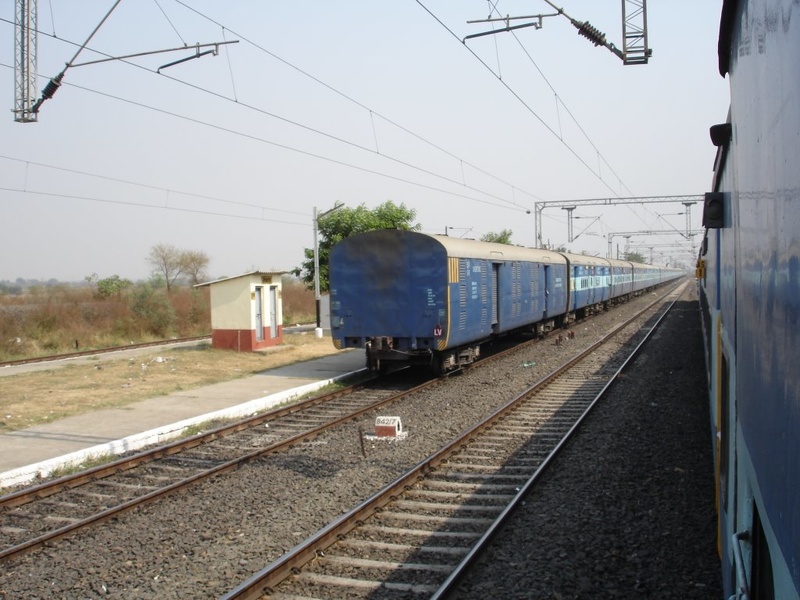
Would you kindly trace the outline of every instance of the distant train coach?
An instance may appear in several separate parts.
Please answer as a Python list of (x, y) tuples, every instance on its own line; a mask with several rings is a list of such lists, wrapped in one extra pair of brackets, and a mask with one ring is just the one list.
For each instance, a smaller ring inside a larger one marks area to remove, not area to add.
[(398, 230), (377, 230), (353, 236), (332, 247), (330, 258), (330, 296), (332, 337), (337, 348), (365, 348), (368, 368), (383, 372), (391, 364), (427, 365), (440, 374), (470, 364), (479, 357), (481, 344), (508, 332), (527, 331), (540, 335), (643, 290), (681, 275), (679, 271), (604, 259)]

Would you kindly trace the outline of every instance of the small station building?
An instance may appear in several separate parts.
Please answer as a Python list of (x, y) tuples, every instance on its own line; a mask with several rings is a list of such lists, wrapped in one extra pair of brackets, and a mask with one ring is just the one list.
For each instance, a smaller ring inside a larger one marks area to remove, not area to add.
[(196, 285), (195, 287), (209, 286), (212, 336), (212, 347), (247, 352), (282, 344), (282, 291), (281, 276), (287, 272), (270, 272), (254, 271), (240, 275), (221, 279)]

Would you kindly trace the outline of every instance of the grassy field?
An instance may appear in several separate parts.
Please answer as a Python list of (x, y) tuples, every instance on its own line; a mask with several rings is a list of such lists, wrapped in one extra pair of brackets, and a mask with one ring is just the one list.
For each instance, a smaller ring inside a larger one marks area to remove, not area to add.
[[(98, 349), (173, 338), (209, 335), (211, 331), (211, 320), (208, 288), (175, 287), (170, 293), (145, 283), (133, 284), (116, 294), (103, 295), (93, 286), (71, 287), (66, 284), (32, 287), (19, 294), (0, 294), (0, 361), (4, 361), (66, 353), (78, 350)], [(315, 294), (298, 281), (284, 276), (281, 298), (285, 325), (315, 322)]]
[(0, 377), (0, 432), (7, 432), (102, 408), (119, 407), (140, 400), (248, 376), (267, 369), (336, 353), (330, 337), (316, 338), (312, 332), (304, 334), (285, 334), (283, 345), (263, 352), (241, 353), (204, 347), (199, 348), (161, 349), (156, 348), (134, 358), (102, 361), (98, 358), (67, 363), (47, 370)]

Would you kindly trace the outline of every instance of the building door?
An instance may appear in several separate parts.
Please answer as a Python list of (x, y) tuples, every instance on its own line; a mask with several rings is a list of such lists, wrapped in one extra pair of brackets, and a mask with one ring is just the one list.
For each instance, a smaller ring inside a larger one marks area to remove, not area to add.
[(277, 309), (278, 303), (278, 299), (277, 286), (270, 286), (269, 291), (269, 309), (270, 331), (270, 337), (273, 339), (278, 337)]
[(263, 322), (263, 287), (259, 286), (255, 286), (255, 327), (256, 341), (264, 341)]

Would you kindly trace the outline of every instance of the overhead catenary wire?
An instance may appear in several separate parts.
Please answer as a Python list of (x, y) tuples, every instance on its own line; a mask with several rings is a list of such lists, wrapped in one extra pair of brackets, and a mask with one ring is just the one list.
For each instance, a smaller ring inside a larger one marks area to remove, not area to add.
[(161, 5), (158, 0), (153, 0), (167, 21), (181, 41), (185, 47), (187, 44), (185, 40), (178, 30)]
[[(428, 140), (418, 135), (403, 127), (398, 125), (392, 121), (387, 119), (381, 115), (377, 113), (370, 111), (371, 120), (375, 116), (382, 119), (404, 131), (405, 131), (428, 144), (455, 158), (459, 158), (457, 156), (432, 143)], [(322, 82), (311, 76), (313, 80), (314, 79), (323, 85), (334, 91), (338, 94), (342, 95), (358, 105), (369, 111), (370, 109), (345, 95), (341, 92)], [(173, 77), (168, 78), (172, 79), (177, 82), (185, 85), (189, 85), (201, 91), (208, 93), (215, 93), (198, 86), (192, 86), (192, 84), (185, 82)], [(518, 189), (522, 193), (529, 195), (531, 193), (510, 184), (500, 179), (494, 178), (510, 186), (512, 194), (513, 195), (514, 191)], [(446, 178), (447, 181), (463, 186), (465, 186), (465, 179), (462, 173), (461, 182), (453, 179)], [(505, 199), (498, 196), (494, 196), (499, 200), (512, 206), (519, 206), (515, 201), (509, 202)], [(473, 168), (475, 168), (486, 174), (491, 176), (491, 175), (479, 169), (470, 163), (466, 163), (462, 159), (458, 159), (460, 165), (467, 164)], [(378, 152), (377, 140), (377, 136), (375, 133), (374, 125), (373, 128), (373, 134), (375, 138), (376, 147), (374, 152), (380, 155), (385, 158), (385, 156)], [(235, 97), (232, 99), (224, 95), (218, 95), (218, 97), (240, 104)], [(391, 177), (397, 180), (404, 181), (413, 185), (418, 185), (417, 183), (407, 179), (403, 178)], [(472, 197), (468, 195), (462, 194), (455, 194), (464, 198), (481, 202), (481, 200)], [(309, 130), (321, 135), (330, 135), (323, 131), (320, 131), (314, 128), (309, 128)], [(387, 176), (384, 174), (370, 169), (366, 169), (367, 172), (374, 173), (381, 176)], [(302, 127), (307, 127), (301, 123), (291, 122), (293, 121), (286, 121), (291, 124)], [(362, 147), (358, 144), (355, 144), (355, 147), (358, 147), (367, 151), (372, 151), (372, 148), (366, 148)], [(276, 118), (283, 118), (278, 115), (274, 115), (265, 111), (263, 113)], [(443, 191), (438, 188), (431, 186), (426, 186), (422, 186), (437, 191)], [(328, 157), (322, 157), (318, 156), (313, 153), (309, 153), (309, 155), (314, 156), (318, 158), (323, 158), (324, 160), (328, 160)], [(347, 140), (343, 140), (334, 136), (333, 139), (337, 139), (337, 141), (342, 141), (345, 143), (352, 143)], [(133, 103), (155, 110), (160, 110), (154, 107), (149, 107), (145, 105), (138, 103)], [(295, 69), (298, 68), (280, 58), (276, 57)], [(422, 171), (434, 176), (439, 177), (439, 175), (435, 173), (428, 171)], [(257, 107), (245, 105), (247, 108), (251, 108), (254, 110), (262, 110)], [(401, 160), (401, 163), (412, 168), (416, 168), (415, 166), (408, 163), (403, 163)], [(477, 188), (469, 187), (472, 189), (480, 193), (485, 193)], [(269, 144), (273, 142), (270, 140), (262, 140)], [(338, 164), (342, 164), (342, 161), (332, 161)], [(496, 205), (495, 203), (483, 201), (491, 205)], [(361, 168), (354, 165), (345, 165), (347, 166), (351, 166), (355, 168)], [(178, 1), (178, 3), (186, 6), (185, 3)], [(564, 106), (569, 114), (569, 108), (564, 105)], [(87, 91), (94, 92), (94, 90), (90, 90), (84, 87)], [(268, 51), (267, 51), (269, 55), (276, 56)], [(116, 98), (123, 101), (125, 100), (121, 98)], [(452, 193), (450, 192), (445, 190), (445, 193)], [(298, 150), (293, 148), (289, 148), (292, 150)], [(234, 132), (231, 130), (232, 133), (240, 133), (238, 132)], [(255, 43), (254, 46), (259, 47)], [(138, 67), (140, 65), (133, 65)], [(212, 125), (205, 123), (210, 126)], [(191, 8), (190, 6), (186, 8)], [(556, 95), (558, 99), (558, 95), (556, 94)]]
[(146, 208), (164, 210), (176, 212), (198, 214), (209, 216), (221, 217), (259, 221), (263, 221), (282, 224), (309, 227), (308, 223), (302, 222), (287, 221), (268, 218), (262, 218), (194, 209), (182, 208), (161, 204), (145, 204), (128, 201), (67, 194), (51, 192), (38, 191), (19, 188), (12, 188), (4, 186), (0, 186), (0, 191), (44, 196), (74, 200), (80, 200), (96, 202), (108, 204), (130, 206), (140, 208)]
[[(468, 161), (464, 160), (455, 154), (369, 107), (361, 102), (271, 51), (250, 39), (240, 32), (227, 28), (231, 33), (241, 40), (325, 88), (366, 111), (372, 115), (381, 119), (387, 123), (420, 141), (456, 160), (461, 161), (478, 172), (510, 187), (515, 187), (519, 191), (534, 199), (541, 200), (541, 198), (535, 194), (519, 187), (487, 171)], [(188, 10), (218, 26), (225, 27), (224, 25), (181, 0), (173, 0), (178, 4), (182, 5)]]
[(81, 170), (48, 164), (4, 155), (0, 155), (0, 159), (14, 162), (23, 163), (27, 166), (32, 165), (39, 167), (66, 172), (143, 188), (152, 190), (175, 193), (191, 197), (239, 206), (296, 215), (306, 217), (308, 213), (268, 207), (261, 205), (226, 199), (217, 197), (158, 186), (105, 175), (101, 175)]
[(550, 133), (591, 173), (607, 188), (613, 193), (617, 194), (606, 181), (579, 155), (577, 151), (564, 140), (557, 133), (513, 88), (496, 73), (493, 70), (481, 57), (465, 44), (461, 38), (420, 0), (414, 1), (449, 33), (456, 40), (485, 68), (517, 99), (529, 113), (535, 117), (545, 128)]
[[(303, 155), (378, 176), (448, 195), (459, 197), (481, 203), (502, 208), (509, 208), (507, 206), (446, 189), (437, 187), (364, 167), (305, 150), (297, 148), (248, 133), (239, 131), (159, 108), (75, 84), (65, 84), (72, 87), (95, 94), (172, 117), (208, 127), (217, 130), (222, 131)], [(2, 67), (11, 68), (10, 65), (0, 63)]]
[[(530, 208), (509, 200), (501, 196), (467, 184), (463, 181), (456, 180), (392, 156), (388, 154), (312, 127), (239, 100), (163, 73), (158, 73), (160, 76), (209, 95), (235, 104), (346, 145), (379, 156), (384, 159), (433, 177), (487, 196), (498, 202), (492, 202), (426, 185), (417, 183), (401, 177), (394, 177), (369, 169), (362, 170), (436, 191), (442, 192), (478, 202), (504, 208), (511, 208), (524, 212)], [(228, 28), (229, 31), (249, 44), (281, 61), (322, 85), (368, 111), (367, 107), (311, 75), (305, 72)], [(461, 160), (457, 156), (434, 144), (410, 130), (399, 125), (379, 113), (375, 112), (372, 114), (457, 160)], [(481, 169), (468, 161), (462, 161), (466, 164), (480, 172), (533, 198), (540, 199), (539, 197), (507, 182)], [(154, 74), (156, 71), (126, 60), (119, 61)], [(333, 163), (356, 167), (331, 158)], [(101, 51), (91, 50), (98, 54), (109, 57), (111, 56)], [(310, 156), (323, 157), (314, 153), (306, 152)], [(191, 7), (187, 7), (194, 12), (207, 18)], [(213, 24), (221, 26), (218, 22), (208, 18)], [(73, 42), (58, 38), (67, 43), (78, 45)], [(123, 100), (124, 99), (108, 94), (108, 96)], [(78, 89), (93, 90), (76, 86)], [(0, 17), (0, 21), (10, 22)], [(148, 106), (143, 104), (133, 102), (142, 106)], [(167, 114), (174, 114), (167, 111), (163, 111)], [(46, 32), (39, 32), (47, 36)], [(499, 201), (509, 206), (504, 206)], [(178, 4), (184, 4), (178, 0)]]
[[(613, 167), (605, 158), (591, 138), (558, 93), (547, 77), (533, 58), (516, 33), (512, 31), (511, 33), (520, 48), (547, 86), (554, 93), (560, 133), (555, 134), (564, 143), (561, 132), (560, 113), (558, 109), (559, 105), (563, 107), (573, 122), (593, 149), (598, 157), (598, 165), (597, 176), (604, 181), (600, 171), (601, 165), (600, 160), (607, 166), (618, 182), (631, 196), (635, 196), (634, 192), (628, 187)], [(549, 0), (544, 0), (548, 5), (557, 10), (559, 14), (569, 19), (572, 24), (578, 27), (580, 22), (566, 14), (563, 9), (557, 6)], [(648, 225), (642, 216), (638, 214), (634, 206), (626, 205), (627, 209), (641, 222), (645, 225)], [(490, 2), (490, 17), (493, 12), (502, 18), (496, 6)], [(648, 207), (643, 206), (645, 211), (654, 214)], [(596, 44), (607, 45), (603, 39)], [(608, 186), (607, 186), (617, 196), (621, 195)], [(611, 52), (616, 52), (615, 47)]]

